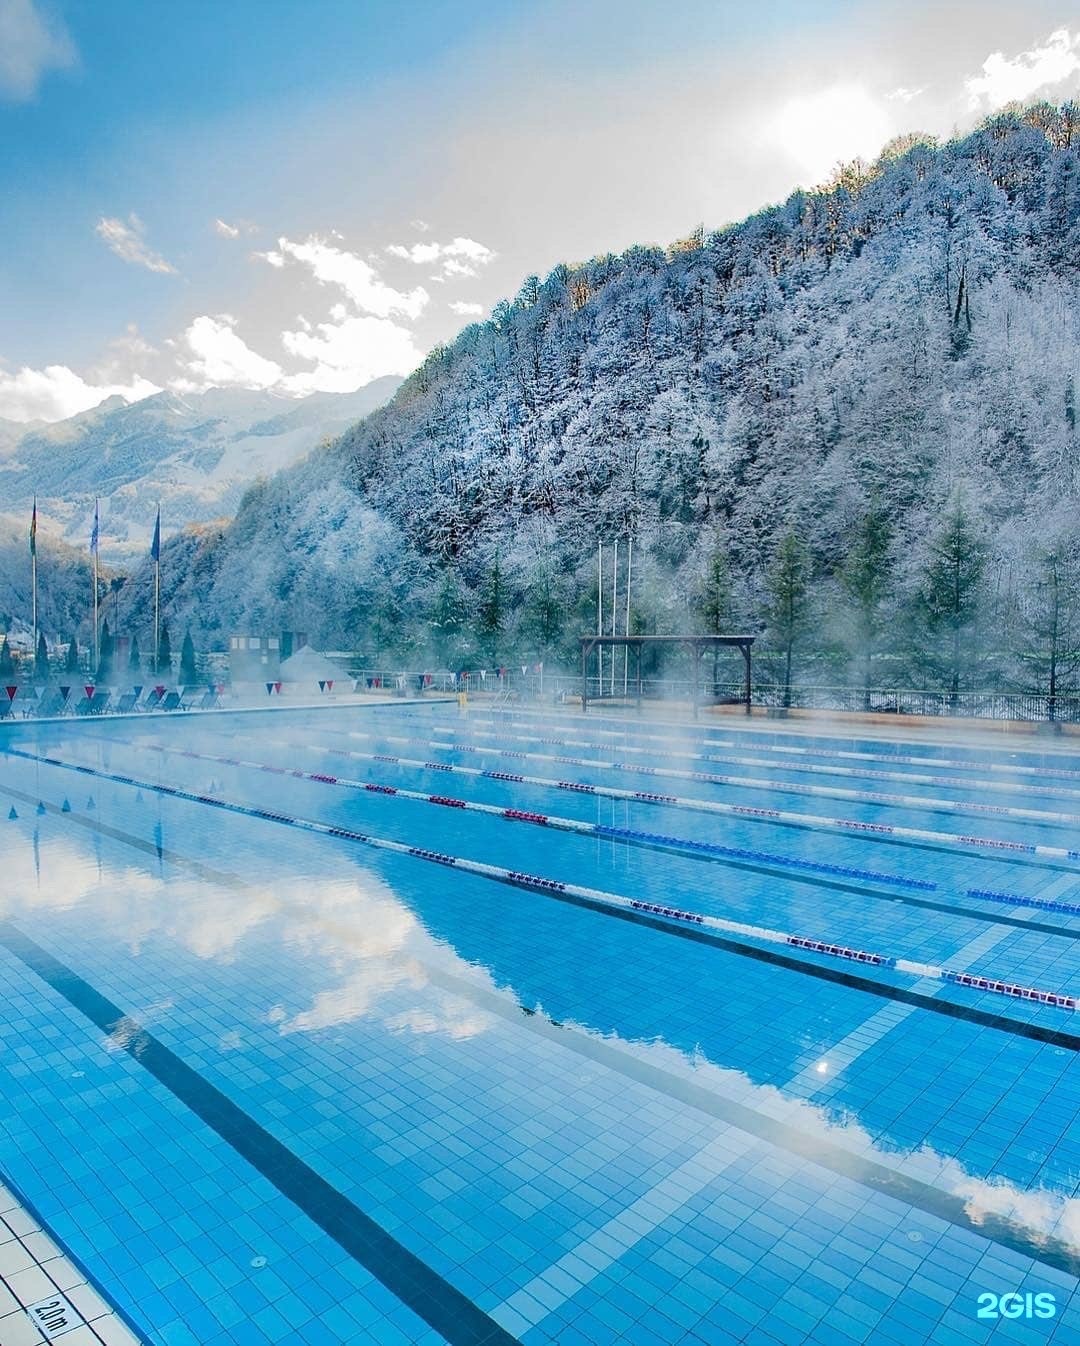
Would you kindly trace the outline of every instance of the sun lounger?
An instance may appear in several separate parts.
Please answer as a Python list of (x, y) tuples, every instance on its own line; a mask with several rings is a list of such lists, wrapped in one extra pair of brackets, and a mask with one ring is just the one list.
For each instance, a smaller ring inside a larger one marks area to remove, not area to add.
[(180, 708), (181, 704), (181, 694), (175, 691), (168, 691), (161, 703), (161, 709), (168, 711), (174, 710)]
[(135, 708), (136, 696), (134, 692), (121, 694), (113, 710), (117, 713), (129, 713)]

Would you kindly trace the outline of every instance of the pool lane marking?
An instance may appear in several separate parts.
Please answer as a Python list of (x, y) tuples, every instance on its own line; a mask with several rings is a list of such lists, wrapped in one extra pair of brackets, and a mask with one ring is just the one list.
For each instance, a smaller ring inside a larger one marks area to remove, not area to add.
[[(510, 995), (493, 990), (420, 960), (430, 982), (533, 1034), (560, 1045), (578, 1055), (772, 1145), (812, 1159), (819, 1166), (964, 1228), (983, 1239), (1076, 1275), (1080, 1275), (1080, 1255), (1074, 1247), (1001, 1217), (992, 1217), (993, 1228), (968, 1216), (966, 1199), (962, 1202), (929, 1183), (835, 1145), (823, 1148), (813, 1136), (804, 1136), (800, 1144), (791, 1143), (798, 1131), (766, 1111), (758, 1110), (713, 1088), (693, 1084), (670, 1068), (644, 1063), (638, 1055), (585, 1028), (553, 1020), (540, 1011), (523, 1005)], [(153, 844), (124, 831), (103, 825), (99, 819), (66, 812), (50, 802), (45, 809), (65, 822), (101, 832), (150, 856), (158, 852)], [(171, 850), (164, 852), (170, 862), (237, 891), (261, 891), (257, 885)], [(712, 942), (707, 935), (648, 922), (667, 932)], [(950, 1002), (938, 1002), (937, 1008), (965, 1021), (971, 1016)], [(0, 791), (31, 800), (9, 786), (0, 785)], [(387, 961), (405, 961), (403, 955), (383, 954)], [(614, 913), (626, 919), (630, 913)], [(836, 979), (848, 981), (844, 973)]]
[[(775, 865), (803, 869), (814, 875), (836, 875), (934, 892), (938, 885), (932, 881), (789, 857), (681, 837), (650, 833), (553, 815), (431, 794), (378, 782), (356, 780), (320, 773), (311, 773), (267, 763), (169, 747), (143, 739), (142, 746), (153, 751), (234, 766), (393, 797), (482, 813), (504, 819), (592, 836), (635, 842), (665, 849), (683, 848), (690, 857), (698, 856), (763, 861)], [(289, 748), (296, 745), (287, 740), (264, 739), (264, 746)], [(852, 890), (864, 893), (871, 891), (860, 887)], [(338, 753), (342, 755), (362, 757), (367, 755)]]
[(927, 844), (939, 847), (973, 847), (1002, 859), (1002, 852), (1010, 859), (1020, 855), (1080, 861), (1080, 850), (920, 829), (898, 825), (829, 817), (754, 806), (733, 804), (615, 787), (488, 770), (477, 767), (412, 759), (389, 754), (372, 754), (331, 748), (326, 751), (358, 760), (375, 761), (404, 767), (562, 790), (576, 793), (713, 814), (813, 830), (837, 830), (850, 834), (861, 834), (897, 844)]
[[(514, 1346), (517, 1340), (463, 1294), (380, 1226), (310, 1166), (165, 1045), (66, 965), (7, 920), (0, 918), (0, 944), (129, 1055), (228, 1144), (278, 1190), (416, 1314), (454, 1346)], [(127, 1031), (119, 1035), (115, 1030), (122, 1023)]]
[[(591, 732), (603, 737), (633, 736), (656, 742), (696, 741), (700, 746), (738, 748), (747, 740), (757, 738), (755, 746), (759, 751), (798, 756), (816, 756), (837, 757), (849, 760), (888, 762), (955, 769), (984, 769), (992, 771), (1080, 780), (1080, 770), (969, 759), (955, 759), (895, 753), (877, 753), (821, 747), (763, 742), (764, 735), (779, 731), (725, 727), (725, 731), (740, 736), (743, 742), (733, 739), (707, 739), (699, 736), (716, 730), (697, 728), (688, 722), (645, 721), (655, 727), (666, 723), (679, 732), (670, 734), (650, 734), (629, 722), (617, 729), (606, 730), (599, 728), (590, 714), (587, 725), (581, 718), (554, 717), (545, 712), (519, 708), (512, 712), (501, 712), (492, 708), (485, 708), (488, 715), (498, 716), (514, 714), (531, 715), (544, 722), (565, 728), (589, 728)], [(902, 739), (877, 739), (867, 735), (847, 734), (835, 736), (841, 741), (902, 743)], [(1030, 756), (1051, 755), (1031, 746), (1013, 750)], [(971, 750), (984, 753), (997, 752), (999, 745), (977, 745)], [(817, 741), (822, 735), (807, 733), (804, 737)], [(622, 723), (605, 717), (600, 723)], [(950, 742), (930, 746), (953, 747)], [(535, 727), (536, 720), (521, 727)], [(1077, 751), (1070, 756), (1080, 755), (1079, 743)]]
[(1054, 826), (1080, 827), (1080, 815), (1002, 805), (970, 803), (918, 796), (898, 795), (828, 786), (818, 786), (756, 778), (695, 772), (601, 759), (588, 759), (460, 743), (448, 744), (437, 740), (350, 731), (348, 738), (388, 743), (430, 747), (439, 750), (485, 754), (518, 760), (530, 760), (686, 781), (773, 793), (788, 794), (934, 812), (965, 813), (1015, 819)]
[[(498, 728), (498, 720), (469, 718), (469, 730), (433, 723), (430, 732), (457, 737), (466, 732), (470, 736), (508, 741), (606, 751), (617, 749), (621, 753), (783, 770), (809, 774), (842, 776), (846, 778), (893, 781), (961, 789), (1080, 799), (1080, 789), (1043, 786), (1020, 783), (935, 775), (798, 761), (778, 761), (746, 755), (696, 753), (667, 747), (653, 748), (624, 743), (606, 745), (580, 739), (521, 734)], [(476, 723), (497, 726), (491, 733), (471, 728)], [(537, 728), (530, 724), (510, 727)], [(762, 745), (761, 751), (770, 750), (770, 745)], [(984, 764), (971, 763), (972, 770)], [(460, 748), (456, 742), (446, 747)]]
[[(792, 1124), (645, 1059), (605, 1037), (570, 1023), (556, 1022), (537, 1009), (520, 1006), (516, 1012), (495, 993), (440, 969), (431, 969), (431, 980), (448, 990), (454, 990), (501, 1017), (523, 1023), (528, 1030), (581, 1056), (789, 1153), (799, 1155), (822, 1168), (978, 1236), (1075, 1277), (1080, 1276), (1080, 1250), (1076, 1245), (992, 1213), (976, 1216), (970, 1215), (971, 1194), (956, 1195), (814, 1134), (801, 1131)], [(937, 1007), (944, 1010), (949, 1002), (938, 1002)]]
[(779, 943), (812, 953), (951, 983), (1072, 1012), (1080, 1006), (1074, 996), (836, 944), (814, 938), (684, 910), (414, 846), (309, 819), (252, 806), (8, 747), (5, 751), (12, 756), (212, 807), (223, 811), (270, 821), (398, 854), (407, 855), (514, 886), (554, 896), (595, 911), (704, 940), (726, 950), (821, 979), (855, 987), (883, 997), (926, 1006), (933, 1010), (1074, 1050), (1080, 1050), (1080, 1035), (932, 998), (733, 939), (719, 932), (769, 943)]
[[(1070, 939), (1080, 939), (1080, 931), (1038, 921), (1016, 914), (1003, 915), (899, 893), (885, 893), (868, 887), (835, 881), (825, 875), (848, 875), (873, 881), (934, 890), (937, 884), (922, 880), (911, 880), (819, 862), (799, 861), (745, 849), (638, 831), (415, 791), (378, 782), (367, 782), (246, 760), (164, 746), (152, 741), (142, 741), (147, 750), (345, 788), (480, 813), (507, 820), (615, 840), (670, 852), (674, 850), (692, 859), (705, 859), (820, 887), (885, 900), (968, 919), (1006, 925)], [(967, 896), (981, 900), (1080, 914), (1080, 908), (983, 890), (968, 889)], [(782, 874), (764, 864), (739, 863), (750, 859), (807, 868), (812, 874)], [(292, 746), (288, 741), (264, 740), (266, 746)]]

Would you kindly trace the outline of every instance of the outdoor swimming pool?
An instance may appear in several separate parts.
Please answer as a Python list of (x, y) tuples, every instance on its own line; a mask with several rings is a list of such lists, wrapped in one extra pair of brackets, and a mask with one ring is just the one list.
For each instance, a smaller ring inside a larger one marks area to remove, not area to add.
[[(454, 1343), (879, 1343), (1080, 1341), (1080, 1016), (1080, 754), (789, 734), (741, 723), (677, 727), (604, 717), (412, 704), (14, 725), (0, 729), (0, 850), (6, 871), (0, 920), (0, 1180), (116, 1312), (60, 1336), (72, 1346), (134, 1339), (174, 1346)], [(44, 1340), (22, 1309), (64, 1285), (32, 1280), (16, 1235), (0, 1244), (2, 1346)]]

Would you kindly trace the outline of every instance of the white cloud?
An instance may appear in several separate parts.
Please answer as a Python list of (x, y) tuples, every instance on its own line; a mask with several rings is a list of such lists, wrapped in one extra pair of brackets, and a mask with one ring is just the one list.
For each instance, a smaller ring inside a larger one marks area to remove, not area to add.
[(464, 276), (473, 276), (477, 274), (477, 269), (490, 263), (496, 257), (496, 253), (485, 245), (465, 237), (456, 237), (446, 244), (430, 243), (419, 243), (411, 245), (391, 244), (385, 249), (389, 255), (420, 265), (442, 262), (441, 273), (431, 276), (435, 280), (441, 280), (453, 275)]
[(257, 232), (258, 226), (250, 221), (239, 219), (231, 224), (218, 216), (214, 221), (214, 229), (221, 236), (230, 240), (238, 238), (243, 234), (253, 234)]
[(196, 389), (213, 386), (237, 386), (254, 389), (266, 389), (278, 384), (282, 378), (282, 369), (277, 363), (261, 356), (250, 348), (235, 331), (236, 321), (229, 313), (215, 316), (203, 315), (195, 319), (184, 332), (182, 339), (190, 354), (185, 367), (190, 377), (175, 381), (174, 386), (183, 389)]
[(994, 108), (1013, 101), (1023, 101), (1038, 91), (1058, 85), (1080, 73), (1080, 32), (1074, 35), (1064, 28), (1052, 32), (1044, 44), (1009, 58), (999, 51), (990, 55), (983, 64), (982, 74), (964, 81), (971, 110)]
[(476, 303), (461, 301), (451, 301), (448, 306), (454, 312), (462, 316), (475, 316), (482, 315), (483, 311), (483, 305)]
[(277, 252), (255, 254), (273, 266), (282, 267), (289, 258), (308, 267), (319, 283), (340, 286), (359, 310), (385, 319), (394, 313), (416, 319), (431, 298), (421, 286), (404, 293), (385, 285), (372, 266), (359, 256), (336, 247), (315, 235), (301, 243), (279, 238)]
[(430, 226), (427, 222), (420, 218), (415, 218), (409, 221), (411, 227), (418, 232), (425, 233), (429, 231)]
[(902, 86), (895, 89), (886, 96), (887, 100), (894, 102), (910, 103), (920, 96), (925, 92), (925, 88), (920, 88), (912, 89)]
[(58, 19), (46, 16), (39, 11), (32, 0), (0, 0), (0, 96), (13, 101), (21, 101), (31, 98), (36, 92), (41, 79), (47, 70), (70, 67), (75, 61), (75, 49), (68, 33)]
[(859, 85), (837, 85), (808, 96), (794, 98), (785, 103), (769, 125), (767, 134), (771, 143), (785, 151), (798, 165), (809, 186), (826, 181), (837, 164), (858, 157), (873, 160), (891, 134), (889, 118), (873, 97)]
[(23, 367), (13, 374), (0, 371), (0, 418), (22, 423), (37, 419), (49, 422), (58, 421), (95, 407), (109, 397), (119, 395), (129, 402), (137, 401), (162, 390), (138, 374), (127, 382), (102, 385), (90, 384), (67, 366), (52, 365), (41, 369)]
[(145, 240), (145, 226), (135, 213), (130, 213), (127, 223), (115, 217), (102, 217), (96, 227), (96, 232), (111, 250), (124, 261), (146, 268), (152, 272), (164, 274), (176, 274), (176, 269), (159, 254), (150, 249)]
[(415, 345), (411, 331), (392, 321), (368, 316), (348, 316), (341, 306), (335, 306), (330, 321), (314, 325), (302, 321), (300, 330), (283, 332), (282, 343), (291, 355), (314, 364), (312, 370), (288, 376), (282, 381), (282, 388), (297, 394), (351, 391), (376, 378), (390, 374), (407, 374), (419, 365), (423, 357)]

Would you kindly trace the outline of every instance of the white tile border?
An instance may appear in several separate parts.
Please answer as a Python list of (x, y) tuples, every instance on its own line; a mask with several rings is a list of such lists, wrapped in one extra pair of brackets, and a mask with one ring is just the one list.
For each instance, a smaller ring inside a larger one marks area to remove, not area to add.
[[(78, 1268), (9, 1189), (0, 1182), (0, 1341), (5, 1346), (38, 1346), (49, 1341), (61, 1341), (67, 1346), (142, 1346), (141, 1342), (105, 1301)], [(55, 1298), (75, 1310), (70, 1325), (48, 1334), (42, 1330), (30, 1309)]]

